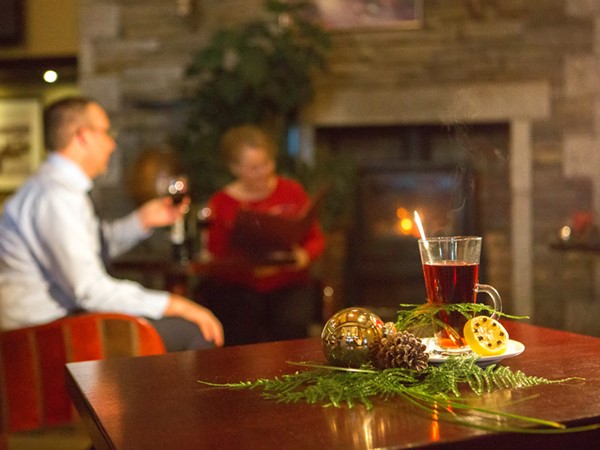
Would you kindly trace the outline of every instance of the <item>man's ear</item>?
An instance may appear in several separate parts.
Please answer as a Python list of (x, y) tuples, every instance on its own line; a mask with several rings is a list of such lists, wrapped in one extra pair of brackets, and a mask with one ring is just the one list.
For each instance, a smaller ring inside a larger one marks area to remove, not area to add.
[(73, 137), (73, 139), (80, 143), (80, 144), (87, 145), (89, 138), (90, 131), (88, 128), (84, 127), (79, 127), (76, 131)]

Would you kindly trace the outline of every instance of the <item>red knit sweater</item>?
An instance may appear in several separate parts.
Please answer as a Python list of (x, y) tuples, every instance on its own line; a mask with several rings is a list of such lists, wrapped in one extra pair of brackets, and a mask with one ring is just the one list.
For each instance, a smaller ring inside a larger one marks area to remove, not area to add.
[[(264, 212), (271, 211), (282, 211), (287, 214), (296, 214), (310, 201), (308, 195), (300, 184), (290, 179), (278, 177), (276, 187), (269, 197), (256, 201), (242, 202), (235, 199), (222, 190), (213, 195), (209, 202), (209, 206), (212, 210), (211, 219), (208, 235), (208, 249), (215, 260), (240, 257), (240, 252), (230, 245), (231, 232), (237, 211), (242, 207)], [(246, 286), (260, 292), (268, 292), (296, 282), (300, 282), (308, 279), (308, 269), (298, 270), (289, 265), (279, 266), (275, 273), (264, 276), (257, 276), (253, 270), (243, 270), (219, 272), (217, 276), (224, 281), (228, 281)], [(325, 246), (325, 240), (320, 225), (315, 221), (301, 246), (306, 249), (312, 262), (321, 255)]]

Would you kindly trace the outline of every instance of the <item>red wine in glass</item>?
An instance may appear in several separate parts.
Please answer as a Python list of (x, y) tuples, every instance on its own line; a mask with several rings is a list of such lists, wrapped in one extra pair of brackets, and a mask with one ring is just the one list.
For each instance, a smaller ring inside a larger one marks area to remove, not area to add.
[(188, 190), (188, 183), (187, 176), (183, 175), (179, 175), (179, 176), (171, 178), (168, 185), (167, 190), (168, 195), (171, 197), (174, 205), (179, 205), (187, 194)]

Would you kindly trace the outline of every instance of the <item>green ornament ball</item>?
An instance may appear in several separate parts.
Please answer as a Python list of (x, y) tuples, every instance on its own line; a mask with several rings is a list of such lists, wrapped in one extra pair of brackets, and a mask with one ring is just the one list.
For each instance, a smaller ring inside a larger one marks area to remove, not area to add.
[(357, 368), (370, 361), (369, 350), (369, 344), (383, 337), (386, 332), (386, 326), (380, 317), (365, 308), (357, 307), (350, 307), (342, 310), (333, 315), (326, 323), (321, 334), (323, 349), (327, 361), (331, 364), (337, 366)]

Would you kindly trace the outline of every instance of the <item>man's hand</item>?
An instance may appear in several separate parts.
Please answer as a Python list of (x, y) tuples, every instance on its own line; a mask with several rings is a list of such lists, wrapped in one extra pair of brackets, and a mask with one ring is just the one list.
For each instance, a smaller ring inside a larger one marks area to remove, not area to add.
[(166, 197), (150, 200), (145, 203), (137, 210), (142, 224), (146, 229), (167, 226), (171, 225), (184, 214), (189, 211), (190, 198), (186, 196), (180, 204), (174, 205), (171, 198)]
[(165, 311), (165, 316), (178, 316), (183, 318), (198, 325), (205, 339), (213, 342), (218, 348), (224, 345), (224, 336), (222, 324), (213, 314), (210, 310), (188, 299), (178, 295), (172, 294), (168, 305)]

